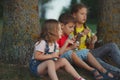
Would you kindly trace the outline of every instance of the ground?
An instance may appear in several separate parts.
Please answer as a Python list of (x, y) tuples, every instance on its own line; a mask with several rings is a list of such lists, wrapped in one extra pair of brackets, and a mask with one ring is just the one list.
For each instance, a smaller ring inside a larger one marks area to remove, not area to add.
[[(15, 65), (11, 64), (7, 64), (0, 62), (0, 80), (50, 80), (49, 76), (47, 75), (43, 77), (36, 77), (30, 73), (28, 66)], [(57, 72), (59, 79), (60, 80), (73, 80), (73, 77), (68, 74), (68, 73), (61, 69), (58, 71)], [(81, 76), (82, 76), (88, 80), (94, 80), (90, 73), (91, 72), (86, 71), (82, 69), (78, 69), (78, 67), (75, 67), (75, 68)]]

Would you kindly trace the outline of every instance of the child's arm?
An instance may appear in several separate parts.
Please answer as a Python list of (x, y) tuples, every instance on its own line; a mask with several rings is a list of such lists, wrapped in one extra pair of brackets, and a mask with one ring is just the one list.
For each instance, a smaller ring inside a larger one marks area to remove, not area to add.
[(69, 50), (72, 50), (73, 48), (73, 46), (68, 47), (69, 44), (74, 44), (74, 41), (69, 39), (67, 39), (64, 45), (61, 47), (59, 53), (60, 51), (60, 55)]
[(94, 46), (97, 41), (97, 36), (96, 35), (92, 35), (90, 43), (88, 46), (89, 49), (94, 49)]
[(52, 58), (59, 57), (58, 54), (53, 54), (55, 53), (51, 54), (45, 54), (44, 56), (44, 53), (39, 51), (36, 51), (35, 54), (36, 55), (34, 55), (36, 60), (44, 60)]

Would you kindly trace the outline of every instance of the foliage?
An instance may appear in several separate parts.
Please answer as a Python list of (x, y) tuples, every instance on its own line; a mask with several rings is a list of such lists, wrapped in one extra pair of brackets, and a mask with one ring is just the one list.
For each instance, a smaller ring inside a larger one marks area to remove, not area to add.
[(0, 18), (0, 43), (1, 41), (2, 31), (3, 23), (3, 22)]
[(0, 19), (3, 15), (3, 0), (0, 0)]
[(67, 8), (63, 8), (62, 12), (60, 13), (70, 13), (71, 6), (77, 3), (77, 0), (71, 0), (70, 7)]
[(92, 18), (93, 20), (93, 18), (96, 19), (98, 18), (97, 14), (98, 16), (98, 0), (81, 0), (82, 2), (83, 3), (88, 6), (89, 10), (89, 13), (88, 18)]
[(40, 4), (44, 4), (52, 0), (38, 0), (42, 3)]
[[(98, 1), (96, 0), (81, 0), (81, 2), (85, 4), (85, 6), (86, 4), (89, 10), (88, 17), (88, 19), (96, 19), (97, 21), (98, 17), (97, 14), (98, 16)], [(71, 6), (75, 4), (77, 4), (77, 0), (72, 0), (71, 3), (71, 4), (69, 8), (63, 8), (62, 13), (66, 12), (70, 12)]]

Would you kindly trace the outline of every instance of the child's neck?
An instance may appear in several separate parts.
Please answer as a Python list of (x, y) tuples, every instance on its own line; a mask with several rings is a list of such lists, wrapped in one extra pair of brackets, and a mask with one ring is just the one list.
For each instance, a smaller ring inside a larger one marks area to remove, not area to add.
[(81, 23), (76, 23), (76, 27), (79, 28), (81, 28), (83, 24)]

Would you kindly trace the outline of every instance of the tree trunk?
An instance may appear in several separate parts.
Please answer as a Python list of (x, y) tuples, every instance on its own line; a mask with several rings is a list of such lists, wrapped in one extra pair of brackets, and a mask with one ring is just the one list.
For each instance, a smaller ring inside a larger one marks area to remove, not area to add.
[(111, 42), (113, 42), (117, 43), (120, 48), (120, 0), (100, 0), (99, 4), (101, 5), (100, 8), (101, 8), (100, 11), (100, 16), (99, 14), (100, 18), (100, 19), (98, 27), (98, 38), (99, 40), (103, 40), (103, 44)]
[(4, 0), (3, 19), (4, 19), (3, 28), (2, 39), (1, 44), (0, 59), (5, 61), (4, 62), (12, 63), (23, 64), (27, 64), (30, 57), (30, 56), (33, 52), (33, 50), (35, 38), (38, 35), (39, 31), (39, 25), (38, 8), (38, 0)]

